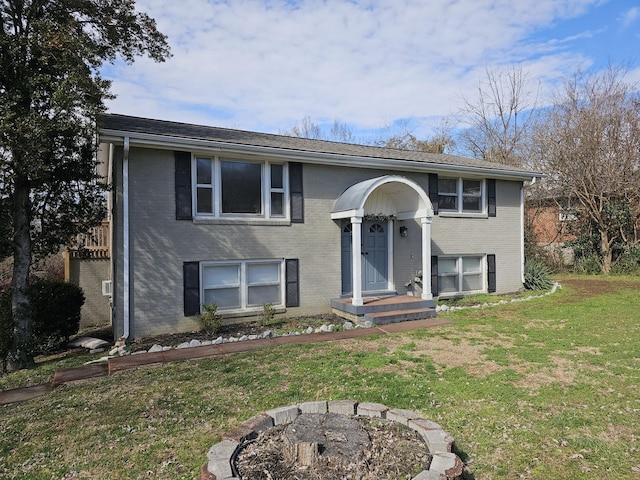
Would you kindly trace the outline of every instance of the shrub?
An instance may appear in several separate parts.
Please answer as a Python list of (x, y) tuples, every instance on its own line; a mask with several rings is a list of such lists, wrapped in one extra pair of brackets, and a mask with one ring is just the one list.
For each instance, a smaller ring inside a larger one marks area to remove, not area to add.
[(578, 257), (576, 259), (574, 267), (574, 272), (591, 275), (598, 275), (602, 273), (602, 267), (600, 262), (596, 255), (592, 254), (586, 256)]
[(203, 305), (204, 312), (196, 316), (197, 319), (201, 326), (202, 331), (212, 334), (216, 334), (220, 330), (222, 326), (222, 318), (217, 312), (217, 305), (213, 303), (209, 305)]
[(627, 249), (617, 258), (615, 264), (611, 270), (611, 274), (630, 275), (637, 275), (640, 271), (640, 248), (634, 246)]
[(13, 345), (13, 320), (11, 308), (11, 294), (9, 290), (4, 292), (0, 292), (0, 374), (6, 373), (7, 369), (7, 363), (9, 354)]
[(81, 308), (85, 300), (84, 294), (81, 288), (75, 284), (49, 280), (42, 280), (34, 283), (29, 287), (28, 292), (31, 303), (32, 329), (35, 353), (43, 353), (57, 348), (64, 343), (69, 341), (70, 336), (78, 332), (81, 318)]
[(525, 264), (525, 280), (524, 284), (527, 289), (532, 290), (545, 290), (551, 288), (553, 283), (550, 277), (551, 273), (547, 266), (543, 263), (537, 260), (529, 259)]
[(271, 303), (267, 303), (263, 305), (263, 311), (260, 322), (262, 326), (272, 325), (275, 321), (275, 313), (276, 313), (275, 309)]
[[(78, 332), (81, 315), (81, 309), (85, 298), (81, 288), (73, 284), (57, 281), (44, 280), (36, 282), (30, 286), (27, 292), (31, 303), (32, 331), (31, 340), (27, 348), (35, 355), (57, 349), (63, 344), (69, 341), (70, 336)], [(0, 293), (0, 360), (2, 372), (6, 371), (8, 357), (13, 344), (13, 330), (14, 324), (11, 309), (11, 290)]]

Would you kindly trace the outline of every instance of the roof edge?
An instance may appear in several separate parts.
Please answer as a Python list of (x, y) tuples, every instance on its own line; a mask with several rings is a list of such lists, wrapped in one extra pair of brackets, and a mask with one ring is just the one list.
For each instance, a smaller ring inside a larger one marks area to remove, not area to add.
[[(116, 128), (107, 128), (99, 126), (99, 136), (101, 141), (107, 143), (124, 144), (124, 137), (128, 138), (132, 147), (152, 147), (162, 149), (190, 149), (205, 152), (221, 152), (256, 155), (267, 157), (285, 157), (291, 161), (338, 166), (359, 167), (451, 174), (467, 173), (473, 175), (502, 179), (526, 181), (544, 177), (544, 173), (506, 167), (500, 168), (493, 163), (486, 167), (482, 166), (481, 161), (462, 157), (451, 157), (478, 162), (478, 166), (461, 165), (431, 161), (424, 159), (417, 160), (405, 158), (377, 157), (318, 151), (273, 146), (257, 145), (214, 139), (194, 138), (187, 136), (159, 134)], [(196, 125), (111, 114), (102, 114), (116, 118), (128, 118), (141, 121), (160, 122), (170, 125), (180, 125), (200, 127)], [(370, 146), (380, 152), (388, 151), (399, 152), (395, 149), (387, 149)], [(257, 133), (272, 138), (286, 137), (287, 136)], [(220, 129), (224, 131), (254, 133), (242, 130)], [(335, 142), (328, 142), (332, 144), (341, 145)]]

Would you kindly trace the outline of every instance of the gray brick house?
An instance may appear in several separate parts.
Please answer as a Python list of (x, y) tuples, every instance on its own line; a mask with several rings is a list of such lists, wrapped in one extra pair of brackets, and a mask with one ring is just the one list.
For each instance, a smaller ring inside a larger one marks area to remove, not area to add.
[(198, 329), (195, 316), (203, 304), (215, 303), (229, 322), (244, 321), (262, 311), (266, 303), (288, 316), (334, 312), (357, 319), (372, 299), (399, 299), (417, 301), (416, 308), (433, 307), (435, 299), (481, 292), (508, 293), (523, 288), (523, 187), (538, 174), (528, 170), (448, 155), (370, 147), (108, 114), (99, 119), (101, 154), (113, 187), (110, 200), (112, 309), (115, 338), (136, 338), (148, 335)]

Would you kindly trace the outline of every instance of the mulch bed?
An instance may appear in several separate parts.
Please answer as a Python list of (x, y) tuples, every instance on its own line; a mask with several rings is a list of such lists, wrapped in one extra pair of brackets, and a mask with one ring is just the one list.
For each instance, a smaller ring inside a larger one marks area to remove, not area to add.
[(155, 344), (166, 346), (176, 346), (182, 343), (196, 339), (201, 341), (206, 340), (214, 340), (221, 336), (226, 338), (233, 337), (239, 338), (243, 335), (260, 335), (264, 332), (270, 330), (299, 331), (303, 330), (310, 326), (317, 327), (324, 323), (329, 324), (342, 325), (344, 320), (332, 314), (323, 314), (320, 315), (290, 318), (283, 318), (266, 325), (256, 322), (241, 323), (224, 325), (220, 330), (215, 333), (209, 333), (202, 331), (196, 331), (184, 333), (168, 334), (153, 336), (149, 336), (137, 339), (131, 344), (131, 351), (147, 350)]
[(362, 417), (353, 418), (364, 428), (371, 442), (360, 455), (345, 461), (337, 457), (321, 455), (314, 465), (308, 466), (298, 463), (291, 449), (291, 445), (285, 436), (286, 425), (277, 426), (261, 432), (257, 439), (247, 444), (240, 452), (236, 461), (236, 467), (242, 479), (261, 480), (289, 479), (304, 480), (375, 480), (384, 479), (391, 480), (410, 479), (429, 467), (431, 458), (425, 443), (415, 431), (398, 423), (376, 418)]

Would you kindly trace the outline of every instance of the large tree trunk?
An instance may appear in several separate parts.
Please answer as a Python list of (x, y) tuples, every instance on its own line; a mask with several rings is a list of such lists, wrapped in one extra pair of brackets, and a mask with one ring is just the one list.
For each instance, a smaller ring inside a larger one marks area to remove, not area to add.
[(34, 362), (30, 352), (29, 346), (31, 339), (31, 326), (30, 303), (27, 293), (31, 263), (32, 249), (30, 230), (30, 190), (28, 180), (18, 177), (15, 181), (15, 187), (12, 208), (12, 216), (14, 228), (13, 247), (12, 310), (14, 321), (14, 346), (9, 357), (8, 368), (10, 372), (32, 366)]
[(609, 275), (611, 271), (612, 261), (612, 252), (608, 235), (606, 230), (602, 229), (600, 230), (601, 242), (602, 266), (602, 274)]

